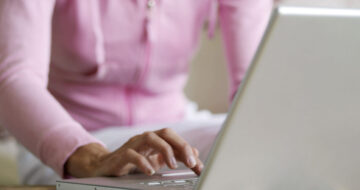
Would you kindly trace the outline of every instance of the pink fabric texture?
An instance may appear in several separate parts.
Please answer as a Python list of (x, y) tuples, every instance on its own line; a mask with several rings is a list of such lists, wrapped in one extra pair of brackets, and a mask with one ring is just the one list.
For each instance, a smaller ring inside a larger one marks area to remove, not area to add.
[(102, 143), (87, 133), (108, 126), (116, 126), (166, 122), (181, 120), (184, 114), (185, 98), (182, 90), (187, 80), (188, 64), (197, 47), (200, 33), (203, 28), (203, 23), (210, 17), (212, 22), (217, 19), (220, 23), (227, 56), (232, 95), (236, 91), (253, 56), (266, 26), (272, 5), (272, 0), (156, 0), (153, 4), (144, 0), (0, 0), (0, 124), (4, 126), (28, 149), (59, 174), (63, 176), (63, 166), (67, 158), (80, 146), (93, 142)]

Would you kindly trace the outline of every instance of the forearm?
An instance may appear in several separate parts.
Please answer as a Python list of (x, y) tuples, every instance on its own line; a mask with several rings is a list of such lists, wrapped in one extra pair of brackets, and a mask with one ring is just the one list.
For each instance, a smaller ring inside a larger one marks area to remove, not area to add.
[(94, 142), (97, 142), (80, 124), (75, 121), (47, 90), (47, 82), (51, 44), (51, 31), (53, 10), (56, 2), (55, 0), (35, 0), (31, 1), (25, 0), (1, 0), (0, 3), (0, 113), (0, 124), (5, 127), (28, 149), (45, 163), (54, 169), (59, 175), (63, 175), (63, 166), (66, 159), (80, 146)]
[(43, 162), (53, 168), (59, 175), (63, 175), (63, 165), (66, 159), (80, 146), (98, 141), (82, 128), (82, 126), (72, 119), (66, 111), (46, 89), (41, 83), (33, 74), (26, 71), (20, 70), (14, 74), (7, 76), (7, 80), (3, 80), (0, 84), (0, 118), (1, 124), (7, 128), (17, 139), (21, 143), (35, 155), (40, 158)]

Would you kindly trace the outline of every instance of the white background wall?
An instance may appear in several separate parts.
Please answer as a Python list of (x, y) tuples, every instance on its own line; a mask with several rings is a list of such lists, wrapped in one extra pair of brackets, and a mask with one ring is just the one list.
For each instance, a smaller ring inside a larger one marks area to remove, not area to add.
[[(218, 30), (213, 40), (208, 39), (205, 31), (202, 38), (202, 45), (191, 66), (190, 73), (189, 82), (185, 90), (187, 95), (190, 99), (195, 101), (199, 104), (200, 108), (206, 108), (214, 112), (226, 112), (228, 107), (228, 89), (227, 74), (223, 52), (220, 32)], [(337, 8), (360, 8), (360, 0), (274, 0), (275, 2), (287, 5), (300, 6), (311, 6)]]
[(209, 40), (206, 30), (202, 33), (202, 41), (201, 46), (199, 51), (194, 58), (193, 62), (190, 66), (190, 74), (188, 83), (185, 89), (187, 96), (198, 103), (200, 108), (205, 108), (217, 113), (220, 112), (226, 112), (228, 107), (228, 84), (226, 63), (223, 52), (220, 30), (217, 30), (213, 39)]

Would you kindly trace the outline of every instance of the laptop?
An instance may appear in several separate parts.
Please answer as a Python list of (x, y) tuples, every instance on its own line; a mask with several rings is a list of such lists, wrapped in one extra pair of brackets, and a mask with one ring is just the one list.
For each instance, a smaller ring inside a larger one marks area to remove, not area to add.
[(306, 190), (310, 189), (325, 190), (350, 190), (360, 189), (360, 50), (360, 10), (289, 7), (280, 6), (274, 9), (269, 26), (246, 77), (239, 89), (227, 117), (208, 157), (202, 174), (199, 179), (194, 174), (187, 171), (174, 171), (174, 173), (160, 173), (150, 177), (139, 174), (116, 178), (92, 178), (61, 180), (57, 181), (57, 190), (81, 190), (156, 189), (191, 189), (206, 190), (233, 189), (256, 190)]

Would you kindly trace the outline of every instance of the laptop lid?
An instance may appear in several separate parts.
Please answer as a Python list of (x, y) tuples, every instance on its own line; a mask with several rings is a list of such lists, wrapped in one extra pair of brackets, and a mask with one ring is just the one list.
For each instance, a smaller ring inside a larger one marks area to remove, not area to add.
[(270, 25), (249, 71), (236, 97), (230, 113), (220, 134), (198, 185), (198, 189), (205, 190), (232, 189), (263, 190), (342, 189), (360, 189), (360, 183), (358, 179), (360, 175), (360, 153), (359, 149), (360, 139), (360, 10), (322, 9), (309, 8), (279, 7), (274, 11)]

